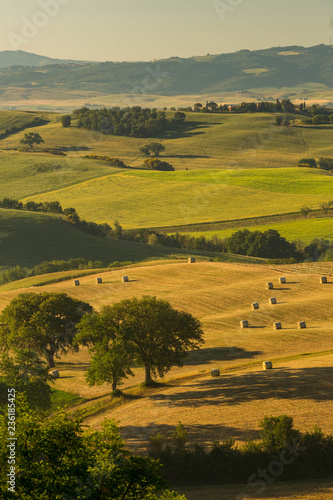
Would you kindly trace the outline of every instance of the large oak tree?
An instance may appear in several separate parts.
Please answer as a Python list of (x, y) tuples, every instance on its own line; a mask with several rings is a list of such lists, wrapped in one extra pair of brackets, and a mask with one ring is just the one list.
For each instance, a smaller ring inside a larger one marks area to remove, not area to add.
[(28, 293), (19, 294), (2, 312), (0, 316), (0, 343), (3, 351), (13, 349), (31, 349), (44, 356), (50, 368), (54, 367), (54, 356), (67, 353), (70, 349), (78, 349), (73, 344), (73, 340), (76, 333), (77, 324), (85, 313), (92, 311), (92, 307), (86, 303), (72, 298), (64, 293), (45, 292), (40, 294)]
[(185, 356), (188, 350), (198, 348), (203, 341), (203, 334), (199, 320), (188, 313), (174, 309), (167, 301), (144, 295), (141, 299), (134, 298), (129, 300), (124, 300), (111, 306), (105, 306), (95, 320), (84, 319), (79, 326), (79, 332), (76, 341), (90, 346), (94, 354), (90, 370), (91, 380), (98, 375), (99, 381), (118, 381), (124, 376), (130, 373), (130, 362), (135, 363), (145, 367), (145, 383), (150, 384), (153, 377), (162, 376), (174, 366), (183, 366)]

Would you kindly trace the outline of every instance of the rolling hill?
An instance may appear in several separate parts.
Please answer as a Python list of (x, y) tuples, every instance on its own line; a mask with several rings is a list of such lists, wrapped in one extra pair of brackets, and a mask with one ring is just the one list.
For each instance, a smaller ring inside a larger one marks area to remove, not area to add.
[(13, 66), (18, 66), (22, 67), (27, 66), (42, 67), (47, 65), (58, 64), (80, 64), (84, 62), (84, 61), (57, 59), (52, 58), (31, 53), (19, 50), (15, 51), (0, 51), (0, 68), (7, 68)]
[(71, 225), (63, 221), (59, 216), (13, 210), (0, 209), (0, 265), (10, 267), (20, 265), (30, 268), (46, 260), (66, 260), (79, 257), (94, 261), (102, 261), (105, 266), (114, 261), (141, 260), (153, 257), (163, 257), (180, 252), (175, 252), (171, 249), (141, 244), (95, 237), (78, 230)]
[[(24, 66), (4, 68), (0, 74), (0, 88), (19, 87), (30, 89), (37, 87), (43, 88), (43, 92), (60, 87), (68, 91), (83, 90), (116, 94), (128, 93), (133, 94), (142, 93), (142, 85), (146, 93), (161, 95), (193, 94), (277, 87), (293, 87), (301, 85), (307, 86), (315, 84), (318, 89), (332, 88), (333, 82), (333, 67), (332, 56), (333, 50), (331, 46), (320, 45), (306, 48), (298, 46), (280, 47), (255, 51), (243, 50), (230, 54), (222, 54), (203, 57), (193, 57), (185, 59), (175, 57), (170, 59), (151, 62), (116, 63), (112, 62), (99, 63), (57, 64), (54, 60), (52, 65), (44, 66), (28, 67)], [(37, 64), (49, 64), (50, 60), (31, 55), (19, 54), (14, 55), (13, 60), (33, 61)], [(9, 60), (7, 53), (5, 60), (7, 65)]]

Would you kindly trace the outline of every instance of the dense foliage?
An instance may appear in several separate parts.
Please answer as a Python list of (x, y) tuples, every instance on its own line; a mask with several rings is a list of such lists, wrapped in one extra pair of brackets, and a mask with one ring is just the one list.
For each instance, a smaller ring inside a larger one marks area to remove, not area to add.
[(232, 253), (257, 257), (264, 257), (272, 259), (287, 258), (291, 258), (301, 259), (301, 254), (296, 249), (295, 244), (289, 242), (279, 234), (276, 230), (270, 229), (264, 232), (256, 231), (251, 232), (245, 229), (235, 233), (225, 241), (225, 245), (227, 253)]
[(23, 293), (14, 298), (2, 311), (0, 317), (0, 348), (3, 353), (9, 353), (13, 349), (29, 349), (44, 357), (49, 367), (54, 367), (54, 357), (74, 349), (73, 340), (75, 336), (77, 324), (86, 313), (92, 311), (92, 307), (88, 304), (73, 298), (64, 293), (49, 292), (37, 293)]
[(74, 110), (73, 114), (77, 119), (77, 126), (84, 129), (96, 131), (106, 134), (137, 137), (155, 137), (161, 134), (167, 130), (177, 128), (184, 120), (183, 113), (176, 113), (172, 119), (167, 119), (164, 111), (157, 111), (156, 109), (142, 108), (138, 106), (122, 108), (117, 107), (94, 110), (85, 107), (80, 109)]
[(160, 159), (156, 158), (147, 158), (144, 162), (144, 166), (152, 170), (167, 171), (172, 171), (176, 170), (172, 166), (172, 165), (165, 161), (161, 161)]
[(92, 315), (88, 315), (81, 320), (75, 340), (77, 344), (87, 345), (93, 355), (92, 362), (88, 370), (87, 380), (92, 385), (106, 382), (111, 383), (114, 392), (123, 378), (132, 375), (131, 367), (135, 364), (145, 368), (145, 384), (150, 384), (153, 377), (162, 376), (174, 366), (182, 366), (188, 349), (198, 349), (203, 342), (203, 334), (200, 322), (190, 314), (174, 309), (168, 301), (160, 300), (155, 297), (144, 296), (140, 299), (135, 298), (128, 300), (124, 300), (111, 306), (104, 306), (100, 312)]
[[(0, 495), (3, 500), (18, 498), (22, 500), (144, 500), (185, 500), (185, 497), (163, 489), (166, 483), (161, 473), (161, 465), (155, 459), (134, 455), (125, 449), (125, 444), (114, 421), (104, 421), (101, 431), (85, 431), (79, 418), (70, 419), (65, 413), (58, 413), (46, 419), (39, 413), (33, 411), (24, 403), (17, 401), (16, 415), (16, 433), (17, 443), (14, 447), (16, 456), (14, 465), (15, 479), (14, 487), (7, 483), (10, 466), (8, 462), (9, 449), (7, 439), (0, 440)], [(0, 431), (2, 436), (8, 436), (8, 417), (5, 405), (0, 415)]]

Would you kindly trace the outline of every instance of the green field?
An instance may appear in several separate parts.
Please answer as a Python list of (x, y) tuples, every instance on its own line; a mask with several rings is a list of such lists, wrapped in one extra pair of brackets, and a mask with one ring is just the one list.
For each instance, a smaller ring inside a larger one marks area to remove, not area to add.
[(214, 170), (166, 173), (137, 171), (122, 173), (91, 180), (66, 188), (27, 198), (37, 201), (58, 200), (64, 206), (74, 206), (84, 219), (101, 223), (106, 222), (113, 223), (116, 219), (126, 228), (153, 227), (238, 219), (299, 211), (302, 205), (307, 204), (317, 209), (320, 203), (331, 199), (333, 192), (333, 176), (325, 172), (304, 168), (284, 168), (280, 169)]
[(1, 175), (0, 194), (0, 198), (8, 197), (20, 199), (28, 196), (51, 192), (55, 189), (75, 185), (87, 179), (97, 178), (102, 176), (115, 174), (120, 170), (109, 166), (102, 162), (93, 160), (89, 161), (81, 158), (69, 158), (44, 154), (30, 153), (10, 153), (6, 154), (0, 154), (0, 169)]
[(289, 241), (301, 239), (304, 243), (309, 243), (316, 238), (324, 238), (333, 239), (333, 220), (331, 216), (330, 218), (324, 218), (299, 220), (283, 222), (279, 222), (272, 224), (260, 225), (256, 226), (252, 225), (221, 230), (186, 232), (190, 236), (197, 237), (204, 236), (207, 238), (217, 236), (222, 239), (228, 238), (235, 232), (243, 229), (247, 229), (251, 231), (259, 230), (260, 231), (265, 231), (269, 229), (275, 229), (284, 237)]

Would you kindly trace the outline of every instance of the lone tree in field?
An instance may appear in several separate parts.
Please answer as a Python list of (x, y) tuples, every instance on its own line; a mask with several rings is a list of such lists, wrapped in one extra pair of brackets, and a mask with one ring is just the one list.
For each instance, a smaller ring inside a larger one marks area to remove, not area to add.
[(131, 369), (133, 358), (126, 344), (124, 332), (121, 323), (113, 306), (104, 306), (99, 314), (97, 313), (83, 317), (78, 326), (78, 332), (75, 338), (75, 344), (89, 346), (89, 352), (93, 354), (88, 371), (86, 379), (90, 385), (100, 385), (104, 383), (112, 384), (112, 391), (116, 391), (118, 386), (123, 378), (127, 378), (134, 375)]
[(161, 152), (165, 151), (165, 146), (159, 142), (152, 142), (140, 148), (140, 150), (141, 154), (147, 157), (151, 154), (155, 157), (159, 156)]
[(37, 133), (30, 132), (25, 134), (23, 139), (20, 140), (20, 143), (28, 145), (31, 149), (32, 148), (34, 144), (38, 145), (45, 142), (39, 134)]
[(175, 310), (169, 302), (145, 295), (140, 299), (134, 298), (130, 300), (125, 300), (112, 306), (113, 314), (122, 330), (122, 334), (135, 362), (145, 367), (145, 381), (148, 386), (157, 375), (161, 377), (174, 366), (183, 366), (186, 351), (190, 349), (198, 349), (203, 342), (203, 334), (199, 320), (188, 313)]
[(78, 348), (72, 344), (76, 331), (76, 326), (84, 314), (92, 311), (92, 307), (87, 303), (74, 299), (63, 293), (53, 293), (45, 292), (40, 294), (30, 293), (24, 293), (17, 296), (2, 312), (0, 316), (0, 346), (4, 352), (14, 349), (30, 349), (45, 357), (49, 368), (54, 368), (54, 356), (58, 356), (60, 353), (65, 354), (70, 350)]

